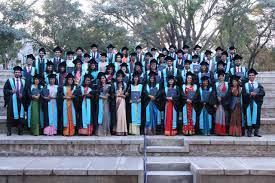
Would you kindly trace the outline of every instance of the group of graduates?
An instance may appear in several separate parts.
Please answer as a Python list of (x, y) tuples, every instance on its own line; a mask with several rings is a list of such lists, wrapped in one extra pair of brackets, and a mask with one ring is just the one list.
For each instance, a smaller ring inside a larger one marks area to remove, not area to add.
[(7, 80), (4, 87), (5, 106), (7, 106), (7, 135), (11, 135), (11, 126), (18, 125), (18, 134), (21, 135), (24, 124), (28, 126), (33, 135), (62, 135), (66, 136), (81, 135), (91, 135), (95, 134), (101, 136), (113, 135), (144, 134), (148, 135), (163, 134), (169, 136), (180, 134), (189, 135), (199, 134), (208, 135), (214, 134), (221, 135), (241, 136), (246, 134), (251, 138), (254, 128), (254, 136), (259, 136), (261, 108), (265, 94), (263, 86), (254, 79), (258, 72), (252, 68), (248, 70), (242, 64), (242, 56), (236, 53), (236, 48), (232, 46), (226, 50), (217, 47), (213, 56), (211, 50), (201, 51), (201, 46), (197, 45), (192, 50), (186, 45), (178, 49), (174, 45), (161, 49), (152, 48), (144, 54), (141, 46), (137, 46), (131, 54), (126, 46), (118, 52), (112, 44), (108, 45), (106, 52), (99, 53), (97, 45), (92, 43), (90, 52), (84, 53), (83, 48), (79, 47), (75, 51), (66, 51), (64, 60), (62, 57), (62, 49), (58, 46), (53, 49), (55, 57), (48, 59), (44, 48), (39, 49), (39, 54), (36, 58), (31, 54), (27, 56), (26, 64), (23, 68), (19, 66), (14, 66), (14, 77)]

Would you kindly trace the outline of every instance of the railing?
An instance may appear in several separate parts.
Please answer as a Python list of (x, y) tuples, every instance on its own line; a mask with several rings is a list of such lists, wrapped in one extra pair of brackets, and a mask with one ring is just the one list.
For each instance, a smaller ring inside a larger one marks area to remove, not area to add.
[(146, 167), (147, 161), (147, 140), (145, 132), (143, 136), (144, 138), (144, 150), (143, 148), (144, 155), (143, 159), (144, 165), (144, 183), (147, 183), (147, 165)]

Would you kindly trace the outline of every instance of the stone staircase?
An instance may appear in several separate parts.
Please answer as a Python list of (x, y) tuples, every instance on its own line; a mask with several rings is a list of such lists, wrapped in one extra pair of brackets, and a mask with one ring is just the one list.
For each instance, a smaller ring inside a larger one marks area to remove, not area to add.
[(176, 182), (187, 183), (192, 183), (193, 181), (193, 175), (191, 172), (190, 166), (190, 162), (189, 162), (182, 158), (177, 157), (173, 158), (159, 157), (148, 157), (146, 165), (147, 175), (147, 182), (150, 183), (172, 183)]

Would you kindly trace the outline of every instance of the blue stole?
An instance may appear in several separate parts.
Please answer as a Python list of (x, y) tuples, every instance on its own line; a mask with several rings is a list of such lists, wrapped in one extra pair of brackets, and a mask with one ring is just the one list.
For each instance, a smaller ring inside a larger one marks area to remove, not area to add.
[(94, 70), (94, 72), (93, 70), (90, 74), (93, 78), (93, 80), (96, 80), (99, 72)]
[[(31, 119), (31, 110), (33, 101), (31, 99), (31, 102), (29, 106), (28, 107), (28, 127), (30, 128), (31, 127), (30, 123)], [(42, 107), (40, 104), (40, 111), (39, 109), (40, 113), (40, 117), (39, 115), (40, 123), (40, 127), (43, 128), (44, 127), (43, 118), (44, 118), (43, 115)], [(33, 84), (31, 87), (31, 91), (35, 88)], [(41, 87), (39, 89), (41, 92)]]
[[(172, 129), (176, 129), (177, 127), (177, 110), (176, 112), (174, 105), (173, 107), (173, 116)], [(165, 87), (165, 92), (166, 96), (167, 96), (169, 88), (170, 87)], [(175, 85), (173, 89), (176, 90), (176, 86)]]
[[(199, 119), (199, 125), (200, 129), (210, 130), (212, 127), (212, 115), (208, 113), (205, 107), (204, 106), (200, 114)], [(201, 101), (205, 101), (205, 95), (202, 88), (200, 88), (199, 91), (200, 91)], [(208, 91), (209, 92), (211, 93), (212, 91), (212, 87), (210, 87)], [(208, 129), (205, 129), (204, 123), (205, 125), (207, 122)]]
[[(152, 124), (155, 128), (156, 121), (159, 126), (161, 121), (160, 122), (161, 116), (160, 111), (159, 111), (154, 103), (155, 102), (150, 101), (146, 108), (146, 127), (151, 127), (148, 125)], [(146, 87), (148, 93), (150, 94), (150, 89), (149, 85), (147, 85), (147, 89)], [(159, 84), (156, 84), (155, 88), (158, 90), (159, 90)]]
[[(183, 124), (186, 125), (188, 124), (187, 113), (187, 105), (186, 103), (183, 107)], [(192, 117), (193, 125), (195, 125), (196, 121), (196, 113), (193, 105), (192, 110)], [(193, 86), (193, 90), (195, 93), (197, 89), (197, 85), (195, 83)], [(183, 85), (183, 91), (185, 94), (186, 85)]]
[(168, 56), (170, 56), (176, 60), (177, 60), (177, 54), (175, 52), (171, 53), (169, 52)]
[[(92, 99), (84, 97), (86, 98), (83, 98), (82, 105), (82, 122), (83, 128), (88, 128), (88, 126), (91, 122), (92, 118), (91, 117), (91, 100)], [(83, 96), (84, 93), (84, 88), (85, 87), (81, 86), (81, 92)], [(91, 88), (88, 88), (88, 93), (91, 92)]]
[(31, 72), (29, 73), (27, 71), (27, 67), (24, 67), (24, 72), (23, 70), (24, 76), (27, 74), (31, 74), (29, 75), (34, 76), (35, 74), (35, 67), (32, 67), (31, 65)]
[(136, 57), (136, 62), (138, 62), (138, 61), (142, 63), (144, 62), (144, 56), (141, 52), (141, 58), (140, 59), (142, 60), (139, 60), (139, 58), (138, 53)]
[[(182, 79), (184, 84), (186, 81), (186, 75), (188, 71), (187, 72), (185, 68), (184, 68), (181, 73)], [(191, 68), (190, 71), (191, 73)]]
[(115, 67), (115, 71), (116, 73), (119, 69), (120, 71), (120, 64), (122, 63), (114, 62)]
[(48, 76), (48, 73), (44, 72), (44, 76), (45, 80), (44, 78), (46, 84), (49, 84), (49, 80), (47, 76)]
[[(63, 104), (63, 123), (64, 127), (68, 127), (68, 114), (67, 103), (67, 99), (64, 99)], [(73, 103), (73, 101), (71, 101), (72, 113), (73, 123), (75, 127), (76, 125), (76, 116), (75, 109)], [(67, 94), (67, 87), (65, 86), (63, 86), (63, 91), (65, 97)], [(72, 90), (72, 94), (76, 88), (76, 86), (74, 86)]]
[[(14, 94), (13, 92), (12, 97), (13, 113), (13, 119), (19, 119), (19, 114), (20, 116), (20, 118), (24, 118), (24, 109), (22, 104), (20, 104), (20, 111), (18, 111), (17, 97), (15, 92)], [(15, 83), (14, 84), (14, 80), (15, 79), (11, 78), (9, 80), (11, 88), (13, 89), (11, 90), (16, 90)], [(21, 88), (24, 88), (25, 86), (25, 80), (21, 79), (20, 80), (21, 84)]]
[[(99, 62), (99, 61), (101, 58), (101, 56), (99, 52), (94, 52), (96, 53), (92, 52), (91, 50), (90, 54), (91, 58), (93, 58), (97, 61), (95, 62)], [(94, 56), (95, 53), (95, 57)]]
[[(132, 102), (131, 105), (131, 111), (132, 123), (135, 125), (140, 126), (141, 122), (141, 102), (135, 103)], [(137, 87), (133, 85), (131, 85), (131, 92), (134, 91), (138, 91), (140, 92), (140, 96), (141, 96), (142, 88), (142, 84), (138, 84)]]
[[(192, 60), (192, 55), (188, 53), (187, 56), (187, 60), (193, 61)], [(183, 55), (184, 55), (184, 54), (183, 53)], [(186, 59), (185, 58), (185, 60), (186, 60)]]
[(107, 53), (107, 61), (110, 63), (115, 62), (115, 58), (116, 54), (112, 53)]
[[(101, 125), (102, 125), (103, 121), (104, 113), (104, 100), (101, 98), (99, 98), (99, 102), (98, 106), (99, 104), (98, 117), (98, 124)], [(100, 96), (104, 96), (107, 94), (105, 92), (101, 92), (100, 95)], [(109, 88), (109, 85), (108, 86)]]
[(241, 77), (241, 79), (246, 78), (247, 78), (247, 74), (246, 69), (245, 67), (241, 66), (241, 72), (236, 72), (236, 66), (230, 69), (230, 73), (233, 75), (236, 75)]
[(40, 72), (44, 72), (46, 68), (46, 60), (47, 59), (43, 58), (44, 65), (43, 66), (43, 71), (40, 71), (40, 62), (41, 58), (39, 56), (35, 61), (35, 68), (37, 69), (37, 73), (40, 74), (42, 73)]
[(231, 67), (231, 63), (230, 58), (229, 56), (227, 59), (225, 72), (228, 73), (229, 73)]
[[(49, 122), (49, 126), (54, 126), (57, 130), (57, 123), (58, 119), (57, 114), (58, 110), (57, 112), (57, 104), (56, 99), (50, 99), (52, 100), (48, 101), (48, 114)], [(54, 85), (55, 89), (54, 87), (55, 97), (58, 91), (58, 86), (56, 85)], [(47, 88), (50, 92), (50, 85), (47, 85)]]
[[(258, 108), (257, 104), (253, 99), (252, 97), (251, 99), (251, 104), (246, 108), (247, 124), (249, 126), (255, 125), (257, 121), (257, 108)], [(250, 85), (248, 81), (246, 84), (245, 82), (245, 89), (247, 94), (250, 94)], [(254, 84), (254, 89), (257, 89), (258, 87), (258, 82), (252, 82), (254, 83), (253, 86)]]

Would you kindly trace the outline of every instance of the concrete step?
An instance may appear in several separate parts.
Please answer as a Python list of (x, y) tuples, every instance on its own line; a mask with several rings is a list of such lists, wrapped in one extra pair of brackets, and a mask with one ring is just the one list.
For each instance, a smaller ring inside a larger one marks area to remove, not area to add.
[(270, 107), (263, 106), (262, 109), (261, 117), (266, 118), (275, 118), (275, 107), (274, 106)]
[(194, 179), (200, 183), (230, 183), (237, 182), (239, 183), (256, 182), (273, 183), (274, 181), (275, 159), (272, 157), (268, 158), (268, 157), (264, 158), (258, 157), (223, 157), (191, 157), (189, 158), (191, 165), (191, 171), (194, 175)]
[(91, 156), (83, 157), (64, 156), (56, 157), (27, 157), (22, 156), (18, 157), (0, 157), (0, 178), (1, 182), (24, 183), (33, 183), (37, 182), (41, 183), (58, 182), (72, 182), (70, 183), (79, 182), (100, 182), (104, 183), (111, 182), (125, 182), (142, 183), (144, 180), (144, 174), (143, 161), (142, 157), (127, 157), (123, 156), (117, 157), (89, 157)]
[(183, 146), (184, 144), (184, 142), (180, 139), (163, 138), (160, 141), (159, 138), (156, 136), (149, 136), (145, 139), (147, 139), (147, 145), (150, 146), (167, 146), (165, 145), (170, 144), (172, 146)]
[(189, 161), (182, 157), (147, 157), (146, 166), (146, 170), (149, 171), (190, 171), (190, 165)]
[(175, 146), (168, 144), (170, 145), (162, 146), (147, 146), (147, 152), (150, 153), (183, 153), (188, 151), (185, 146)]
[(174, 183), (178, 182), (183, 183), (192, 183), (193, 181), (193, 176), (191, 172), (189, 171), (151, 171), (147, 172), (147, 182), (150, 183)]
[[(143, 153), (144, 141), (142, 136), (129, 136), (125, 137), (115, 136), (100, 137), (96, 136), (75, 136), (71, 137), (59, 136), (46, 136), (42, 135), (38, 136), (26, 135), (18, 135), (15, 133), (10, 136), (6, 136), (6, 134), (0, 134), (0, 157), (3, 156), (91, 156), (108, 156), (112, 157), (127, 156), (137, 156), (141, 157)], [(131, 162), (129, 162), (129, 166), (131, 166)]]
[[(112, 136), (108, 137), (88, 136), (75, 136), (71, 137), (57, 136), (35, 136), (27, 135), (19, 136), (15, 134), (11, 136), (6, 136), (6, 134), (0, 134), (0, 156), (82, 156), (144, 156), (144, 142), (142, 136), (128, 136), (122, 137)], [(261, 137), (242, 137), (220, 136), (197, 136), (177, 136), (177, 138), (181, 138), (185, 143), (185, 151), (179, 151), (168, 144), (165, 150), (162, 146), (162, 152), (157, 151), (147, 152), (147, 156), (162, 157), (172, 157), (176, 156), (185, 157), (197, 156), (236, 157), (242, 156), (243, 157), (275, 157), (275, 135), (264, 135)], [(165, 170), (165, 166), (170, 166), (175, 161), (170, 161), (168, 158), (163, 161), (167, 161), (169, 165), (164, 165), (163, 170)], [(159, 136), (160, 141), (164, 136)], [(156, 166), (151, 167), (156, 169)]]

